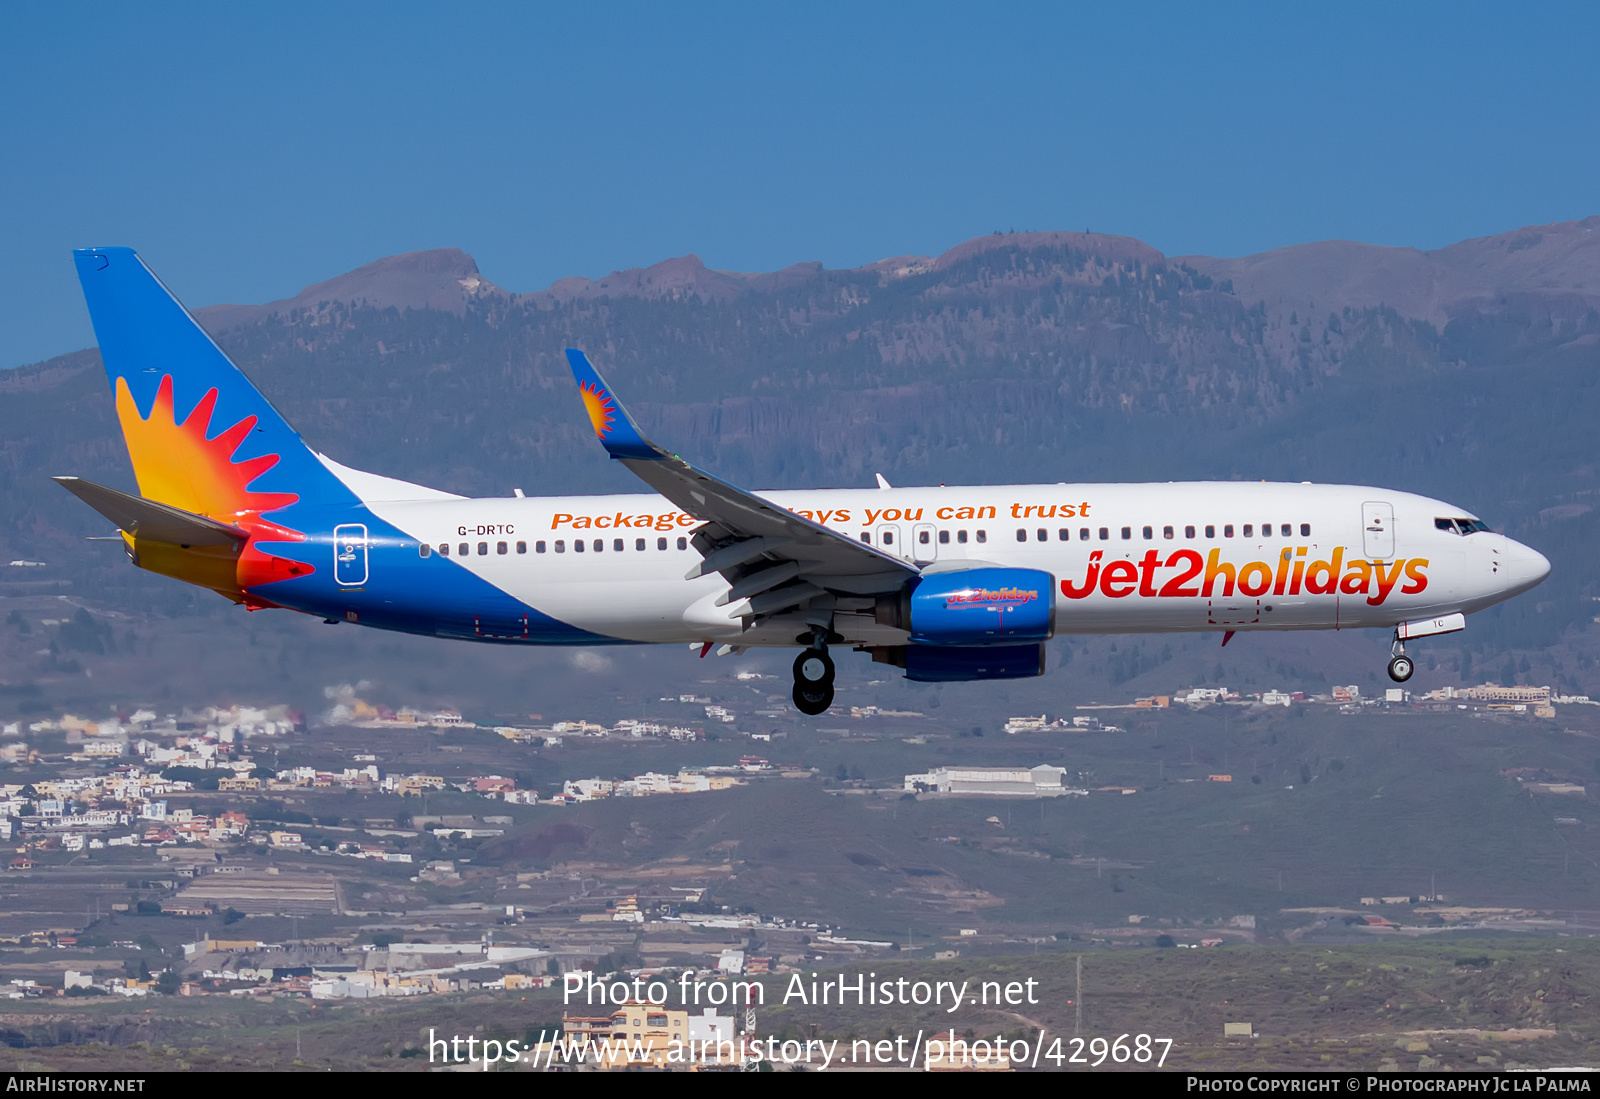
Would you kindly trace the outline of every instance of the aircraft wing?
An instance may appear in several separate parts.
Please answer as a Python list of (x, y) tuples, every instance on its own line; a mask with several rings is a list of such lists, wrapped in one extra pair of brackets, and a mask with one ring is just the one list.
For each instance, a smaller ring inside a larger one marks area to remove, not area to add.
[(120, 530), (140, 538), (183, 546), (234, 545), (249, 539), (247, 532), (202, 516), (75, 477), (59, 476), (53, 479), (115, 524)]
[(733, 584), (724, 602), (750, 601), (741, 616), (751, 620), (798, 607), (832, 610), (834, 596), (892, 593), (920, 572), (914, 565), (840, 534), (703, 471), (648, 440), (583, 352), (569, 348), (566, 354), (597, 437), (609, 453), (669, 501), (702, 522), (693, 543), (704, 559), (686, 578), (720, 572)]

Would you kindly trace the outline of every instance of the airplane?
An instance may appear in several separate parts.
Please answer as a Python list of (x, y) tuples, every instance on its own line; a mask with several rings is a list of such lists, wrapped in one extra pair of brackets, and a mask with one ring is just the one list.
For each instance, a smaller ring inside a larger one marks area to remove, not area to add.
[(753, 646), (795, 648), (793, 701), (805, 715), (823, 714), (834, 702), (834, 647), (850, 646), (920, 682), (995, 680), (1042, 675), (1049, 638), (1069, 634), (1219, 632), (1224, 646), (1238, 631), (1392, 629), (1389, 676), (1399, 683), (1413, 675), (1406, 641), (1464, 629), (1466, 616), (1533, 588), (1549, 574), (1549, 561), (1458, 506), (1417, 495), (1367, 486), (1225, 482), (893, 487), (879, 474), (877, 488), (751, 492), (720, 479), (648, 439), (582, 350), (565, 352), (584, 408), (601, 446), (651, 490), (632, 495), (469, 498), (348, 467), (309, 447), (130, 248), (87, 248), (73, 253), (139, 490), (138, 496), (70, 476), (55, 479), (113, 523), (135, 566), (215, 591), (247, 609), (286, 608), (338, 622), (443, 638), (516, 645), (682, 644), (727, 655)]

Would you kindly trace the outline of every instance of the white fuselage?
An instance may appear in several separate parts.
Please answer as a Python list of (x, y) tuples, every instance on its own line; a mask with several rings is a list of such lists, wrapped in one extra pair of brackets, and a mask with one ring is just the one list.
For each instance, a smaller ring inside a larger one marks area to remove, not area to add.
[[(1400, 622), (1481, 609), (1535, 586), (1549, 571), (1543, 556), (1499, 534), (1439, 529), (1438, 520), (1472, 517), (1460, 508), (1413, 494), (1360, 486), (1272, 483), (1199, 482), (765, 491), (761, 497), (847, 536), (936, 571), (979, 564), (1040, 570), (1052, 574), (1058, 634), (1390, 627)], [(699, 522), (654, 493), (608, 496), (366, 501), (373, 514), (514, 597), (552, 617), (603, 637), (638, 642), (728, 641), (748, 645), (794, 645), (794, 629), (779, 622), (744, 631), (738, 601), (717, 607), (729, 584), (718, 574), (684, 579), (701, 558), (687, 540)], [(853, 644), (903, 644), (906, 636), (858, 606), (836, 615), (833, 629)]]

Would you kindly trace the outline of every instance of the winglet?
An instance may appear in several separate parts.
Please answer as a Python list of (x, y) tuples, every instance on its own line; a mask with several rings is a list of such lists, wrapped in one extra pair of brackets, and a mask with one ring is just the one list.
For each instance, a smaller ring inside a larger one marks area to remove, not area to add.
[(670, 457), (646, 438), (582, 351), (568, 348), (566, 354), (586, 410), (598, 439), (613, 458), (658, 460)]

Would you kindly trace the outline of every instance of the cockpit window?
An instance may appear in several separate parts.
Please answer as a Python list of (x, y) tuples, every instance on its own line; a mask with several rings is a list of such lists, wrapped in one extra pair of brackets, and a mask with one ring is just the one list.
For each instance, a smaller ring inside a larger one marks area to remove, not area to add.
[(1435, 528), (1441, 531), (1454, 533), (1455, 529), (1453, 519), (1439, 517), (1435, 519)]
[(1436, 529), (1447, 532), (1457, 533), (1463, 536), (1482, 531), (1488, 531), (1487, 524), (1478, 519), (1436, 517), (1435, 522)]

